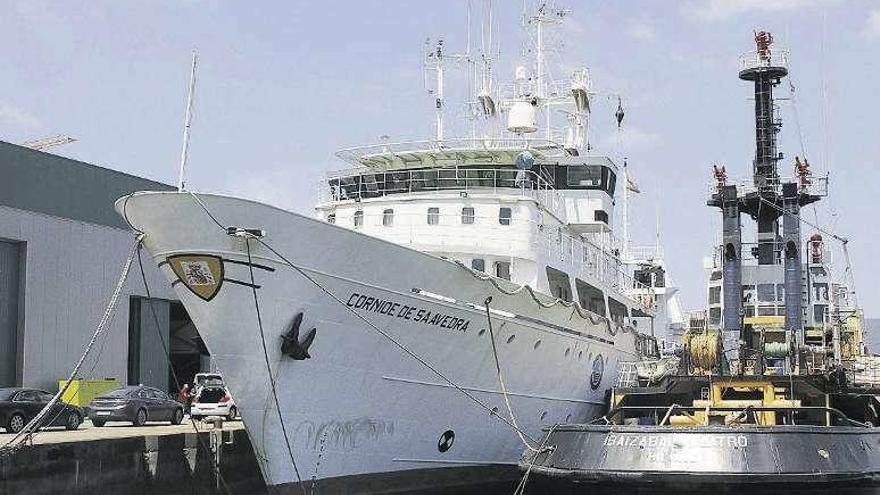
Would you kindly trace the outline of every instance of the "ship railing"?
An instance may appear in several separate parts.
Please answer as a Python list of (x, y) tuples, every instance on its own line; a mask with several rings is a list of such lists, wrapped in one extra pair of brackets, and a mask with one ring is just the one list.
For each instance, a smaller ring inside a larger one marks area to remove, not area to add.
[[(737, 186), (738, 195), (742, 195), (757, 192), (762, 192), (773, 191), (781, 195), (781, 185), (785, 183), (795, 183), (799, 185), (798, 189), (800, 193), (820, 197), (824, 197), (828, 195), (829, 185), (829, 176), (809, 175), (805, 177), (779, 177), (770, 179), (763, 185), (756, 185), (753, 180), (747, 179), (727, 180), (724, 184), (728, 186)], [(707, 192), (710, 197), (719, 193), (718, 186), (718, 182), (713, 180), (707, 183)]]
[[(575, 238), (563, 232), (562, 228), (551, 228), (530, 218), (514, 217), (510, 219), (511, 226), (525, 225), (528, 232), (528, 246), (515, 246), (510, 236), (493, 230), (481, 232), (479, 236), (469, 236), (465, 242), (468, 249), (475, 249), (479, 252), (501, 249), (506, 253), (526, 248), (536, 256), (543, 251), (547, 253), (548, 261), (566, 270), (570, 277), (602, 285), (603, 290), (609, 290), (632, 299), (648, 310), (654, 309), (654, 305), (645, 303), (656, 301), (653, 289), (635, 280), (614, 253), (584, 238)], [(387, 237), (394, 242), (416, 244), (420, 242), (437, 243), (447, 250), (457, 251), (462, 245), (460, 231), (453, 238), (442, 228), (461, 224), (461, 213), (440, 213), (436, 214), (437, 228), (431, 231), (417, 226), (425, 224), (426, 212), (410, 213), (394, 212), (388, 220), (396, 227), (383, 232), (380, 237)], [(386, 225), (383, 211), (365, 212), (359, 218), (360, 228), (375, 229)], [(475, 215), (474, 220), (481, 224), (498, 223), (498, 216), (485, 216)], [(643, 300), (646, 295), (651, 296), (652, 301)], [(401, 225), (410, 227), (401, 229)], [(445, 239), (452, 240), (451, 245)]]
[(706, 332), (708, 329), (708, 316), (706, 310), (691, 310), (686, 313), (687, 330), (693, 332)]
[(603, 248), (586, 238), (577, 238), (564, 233), (561, 227), (553, 229), (538, 225), (539, 234), (543, 231), (543, 235), (538, 236), (545, 245), (549, 260), (572, 265), (578, 267), (580, 271), (572, 275), (579, 276), (586, 274), (606, 286), (640, 304), (644, 310), (651, 311), (656, 309), (656, 294), (653, 288), (636, 280), (620, 259), (618, 254), (611, 250)]
[(534, 200), (558, 217), (563, 223), (565, 214), (563, 195), (539, 175), (529, 170), (480, 168), (451, 168), (442, 168), (377, 172), (370, 170), (362, 170), (358, 173), (348, 173), (330, 176), (322, 180), (319, 190), (319, 203), (336, 201), (372, 199), (398, 194), (421, 194), (458, 192), (465, 195), (475, 193), (495, 195), (502, 194), (514, 194)]
[(859, 388), (869, 388), (873, 389), (880, 388), (880, 356), (856, 356), (855, 358), (844, 363), (848, 378), (848, 382)]
[(743, 53), (738, 58), (739, 71), (741, 72), (745, 70), (768, 67), (777, 67), (788, 68), (789, 59), (789, 53), (786, 49), (777, 47), (773, 49), (768, 58), (756, 50)]
[[(498, 85), (501, 94), (503, 95), (502, 102), (508, 102), (527, 98), (525, 94), (535, 95), (542, 92), (546, 95), (545, 98), (550, 99), (562, 98), (567, 99), (572, 97), (572, 85), (573, 81), (567, 79), (556, 81), (548, 81), (543, 84), (543, 89), (539, 88), (534, 80), (530, 80), (526, 82), (515, 82), (503, 83)], [(581, 81), (581, 87), (590, 94), (593, 90), (591, 81), (589, 77), (589, 71), (585, 71), (585, 77)]]
[(431, 160), (421, 160), (417, 158), (426, 155), (436, 155), (443, 160), (456, 161), (465, 161), (500, 154), (506, 155), (517, 154), (523, 151), (529, 151), (536, 155), (548, 157), (558, 157), (569, 156), (569, 153), (563, 145), (556, 141), (546, 139), (509, 137), (507, 138), (459, 138), (439, 140), (423, 140), (388, 143), (379, 143), (344, 149), (337, 152), (336, 156), (353, 165), (382, 169), (391, 168), (410, 159), (425, 162)]
[(654, 261), (661, 260), (665, 257), (661, 246), (630, 246), (626, 251), (625, 256), (626, 254), (627, 261)]
[[(814, 413), (823, 420), (823, 426), (829, 427), (833, 425), (831, 415), (847, 426), (869, 428), (873, 426), (869, 423), (864, 423), (851, 419), (841, 410), (833, 407), (821, 406), (741, 406), (737, 407), (725, 406), (684, 406), (676, 404), (665, 406), (618, 406), (611, 408), (605, 416), (596, 420), (592, 424), (605, 422), (609, 423), (619, 416), (623, 418), (626, 412), (638, 412), (649, 413), (653, 417), (659, 419), (657, 426), (668, 425), (668, 421), (674, 412), (689, 413), (701, 413), (724, 412), (742, 413), (743, 420), (749, 412), (794, 413), (792, 412)], [(769, 427), (776, 425), (762, 425)], [(696, 424), (692, 426), (700, 426)]]
[[(757, 242), (742, 242), (741, 255), (741, 259), (743, 266), (754, 266), (758, 265), (758, 256), (753, 253), (753, 248), (755, 248), (760, 244)], [(716, 269), (720, 269), (722, 265), (723, 245), (718, 244), (713, 247), (712, 254), (712, 266)], [(783, 258), (783, 251), (786, 244), (782, 241), (762, 241), (761, 244), (772, 244), (775, 258), (780, 262)], [(805, 259), (804, 262), (809, 261)]]
[(638, 375), (638, 362), (631, 361), (627, 362), (618, 362), (618, 370), (617, 381), (615, 387), (620, 388), (634, 388), (639, 386)]

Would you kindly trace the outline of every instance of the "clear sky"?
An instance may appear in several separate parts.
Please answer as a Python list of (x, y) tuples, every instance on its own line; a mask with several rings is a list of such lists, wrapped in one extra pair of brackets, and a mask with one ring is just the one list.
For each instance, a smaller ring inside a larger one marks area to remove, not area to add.
[[(0, 25), (3, 70), (0, 79), (0, 139), (17, 142), (62, 132), (80, 140), (51, 152), (166, 182), (176, 182), (191, 49), (198, 49), (200, 61), (189, 178), (192, 190), (229, 192), (310, 213), (320, 174), (343, 166), (331, 154), (339, 148), (374, 142), (383, 134), (395, 141), (430, 137), (432, 102), (424, 90), (420, 56), (426, 37), (443, 37), (452, 52), (465, 49), (466, 0), (402, 0), (242, 2), (202, 1), (119, 1), (57, 2), (5, 0)], [(572, 0), (558, 4), (574, 10), (564, 31), (564, 64), (590, 66), (597, 89), (624, 94), (627, 115), (622, 149), (614, 149), (612, 102), (598, 102), (592, 141), (599, 149), (628, 155), (632, 174), (643, 191), (633, 202), (633, 229), (636, 243), (652, 243), (658, 216), (671, 268), (689, 308), (700, 307), (704, 296), (702, 262), (716, 238), (719, 212), (704, 206), (712, 162), (725, 164), (732, 176), (749, 174), (754, 146), (750, 85), (737, 79), (737, 54), (753, 48), (752, 32), (756, 27), (771, 30), (779, 43), (791, 48), (791, 75), (796, 88), (797, 129), (791, 101), (779, 101), (785, 123), (779, 142), (788, 159), (780, 164), (786, 176), (802, 148), (799, 133), (816, 172), (831, 171), (833, 198), (818, 209), (819, 223), (849, 237), (860, 300), (869, 315), (880, 315), (880, 248), (880, 173), (877, 162), (880, 155), (880, 2), (873, 0), (683, 0), (599, 1)], [(502, 56), (497, 75), (505, 80), (519, 62), (522, 37), (518, 22), (522, 1), (495, 0)], [(483, 8), (483, 0), (472, 0), (475, 18)], [(777, 93), (788, 95), (786, 84)]]

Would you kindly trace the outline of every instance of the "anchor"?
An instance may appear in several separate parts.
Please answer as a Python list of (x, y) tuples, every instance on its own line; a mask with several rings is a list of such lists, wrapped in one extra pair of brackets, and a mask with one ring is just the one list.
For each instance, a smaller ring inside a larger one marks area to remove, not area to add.
[(310, 329), (301, 343), (299, 339), (300, 328), (303, 317), (303, 313), (299, 311), (294, 317), (289, 329), (281, 335), (282, 341), (281, 350), (283, 354), (288, 356), (295, 360), (303, 360), (311, 358), (308, 351), (316, 335), (316, 328)]

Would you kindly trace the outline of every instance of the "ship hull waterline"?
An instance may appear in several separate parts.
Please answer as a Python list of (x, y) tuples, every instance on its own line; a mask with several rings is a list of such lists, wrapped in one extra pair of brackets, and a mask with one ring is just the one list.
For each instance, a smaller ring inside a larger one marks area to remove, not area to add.
[(555, 450), (521, 462), (521, 470), (530, 469), (531, 475), (547, 483), (570, 487), (612, 484), (616, 486), (707, 489), (737, 486), (774, 487), (839, 487), (880, 486), (880, 429), (859, 427), (777, 426), (768, 427), (750, 426), (661, 427), (651, 426), (568, 425), (556, 428), (547, 441)]
[[(564, 304), (542, 309), (526, 290), (510, 296), (452, 262), (290, 212), (251, 201), (222, 196), (164, 193), (139, 193), (120, 199), (116, 207), (135, 229), (145, 233), (144, 245), (173, 285), (234, 396), (268, 487), (283, 487), (303, 480), (320, 485), (323, 480), (351, 480), (358, 476), (383, 475), (385, 480), (397, 473), (468, 467), (514, 472), (524, 446), (518, 435), (497, 416), (507, 416), (495, 366), (483, 300), (492, 295), (492, 322), (511, 405), (525, 434), (537, 440), (543, 427), (560, 422), (591, 420), (604, 411), (606, 391), (615, 381), (618, 361), (635, 359), (635, 333), (616, 330), (603, 319), (584, 319)], [(296, 360), (281, 352), (281, 344), (298, 314), (302, 314), (299, 339), (315, 328), (308, 359)], [(265, 230), (263, 241), (299, 268), (294, 269), (258, 241), (226, 234), (228, 225)], [(183, 282), (182, 272), (195, 266), (211, 276)], [(269, 377), (271, 369), (284, 428), (279, 421)], [(443, 374), (439, 376), (401, 349), (401, 345)], [(448, 382), (464, 387), (471, 399)], [(259, 304), (260, 334), (254, 290)]]

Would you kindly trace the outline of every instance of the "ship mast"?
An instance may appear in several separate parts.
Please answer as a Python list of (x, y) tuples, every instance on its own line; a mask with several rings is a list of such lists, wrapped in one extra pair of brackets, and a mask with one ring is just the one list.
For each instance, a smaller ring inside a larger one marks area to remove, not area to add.
[[(751, 184), (739, 189), (737, 185), (727, 184), (725, 170), (716, 168), (716, 191), (707, 203), (722, 210), (722, 279), (723, 309), (721, 326), (726, 350), (737, 349), (741, 373), (746, 355), (743, 315), (743, 253), (741, 213), (747, 213), (757, 224), (757, 246), (750, 251), (758, 262), (754, 272), (759, 280), (771, 280), (779, 271), (776, 267), (782, 265), (784, 276), (784, 326), (789, 349), (800, 349), (804, 341), (803, 329), (802, 296), (803, 291), (800, 219), (801, 208), (820, 199), (809, 191), (808, 164), (795, 160), (798, 179), (780, 179), (777, 165), (784, 155), (777, 151), (777, 136), (783, 123), (777, 118), (773, 90), (788, 73), (786, 50), (770, 50), (774, 40), (769, 32), (757, 31), (754, 36), (756, 49), (739, 56), (739, 79), (753, 83), (754, 91), (755, 153), (753, 162)], [(791, 352), (789, 373), (799, 366), (798, 352)], [(783, 218), (781, 233), (779, 219)]]

